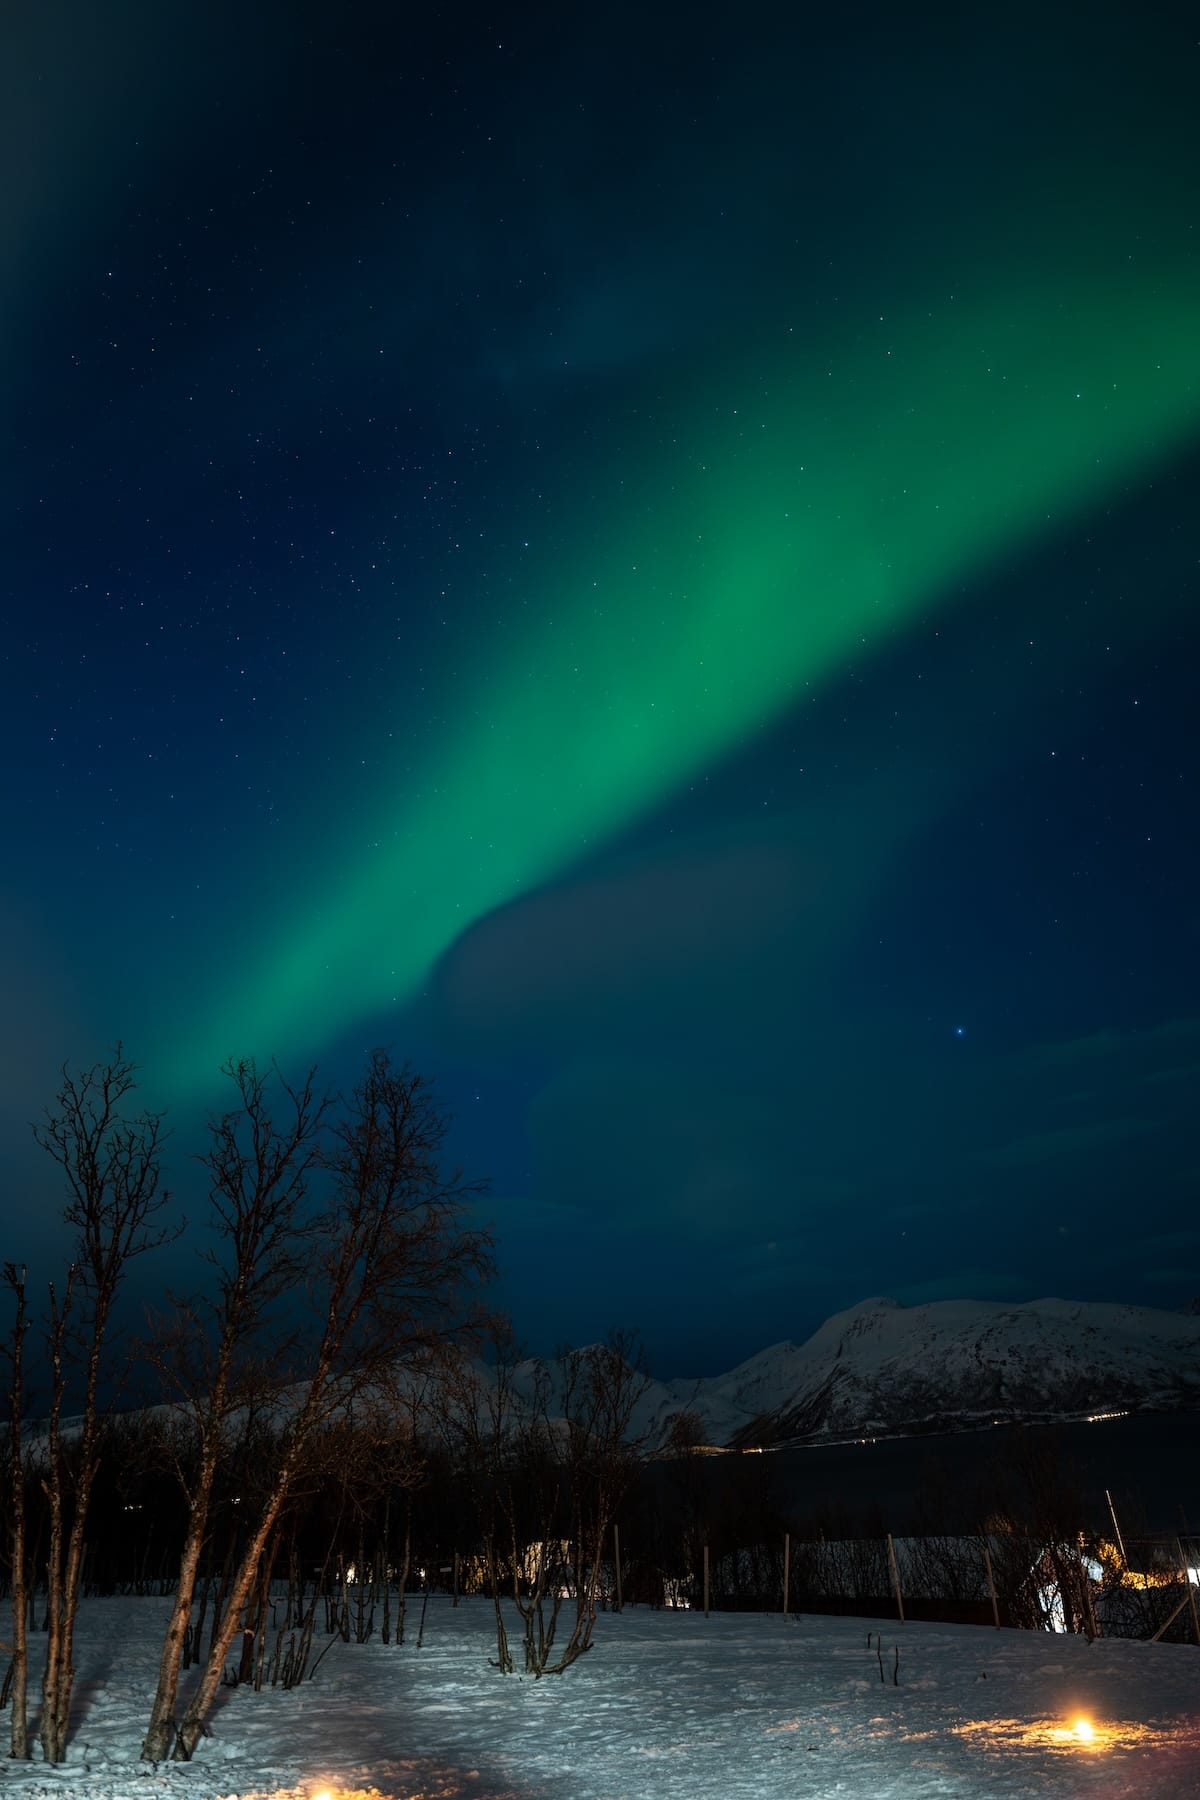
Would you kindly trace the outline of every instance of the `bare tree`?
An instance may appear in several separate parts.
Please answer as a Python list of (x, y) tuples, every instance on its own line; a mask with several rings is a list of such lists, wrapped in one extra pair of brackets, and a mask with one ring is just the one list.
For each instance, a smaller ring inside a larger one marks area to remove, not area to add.
[[(99, 1465), (101, 1372), (116, 1300), (131, 1261), (179, 1235), (154, 1223), (170, 1197), (160, 1189), (163, 1114), (146, 1112), (130, 1117), (125, 1106), (136, 1086), (135, 1071), (118, 1046), (112, 1059), (76, 1076), (66, 1067), (54, 1108), (34, 1131), (35, 1139), (63, 1171), (69, 1197), (63, 1218), (75, 1229), (75, 1258), (59, 1301), (50, 1289), (50, 1348), (53, 1386), (44, 1476), (51, 1520), (48, 1567), (48, 1639), (40, 1734), (45, 1762), (63, 1761), (74, 1677), (73, 1648), (89, 1501)], [(71, 1451), (74, 1472), (69, 1529), (66, 1524), (68, 1461), (61, 1428), (69, 1356), (77, 1350), (83, 1361), (81, 1412)]]
[(173, 1745), (180, 1665), (209, 1524), (214, 1486), (231, 1419), (277, 1379), (280, 1355), (287, 1342), (287, 1326), (275, 1317), (280, 1299), (302, 1282), (313, 1224), (304, 1211), (320, 1150), (320, 1131), (328, 1102), (315, 1097), (313, 1072), (295, 1089), (278, 1076), (271, 1083), (250, 1060), (230, 1062), (223, 1071), (236, 1089), (237, 1105), (209, 1122), (210, 1147), (199, 1159), (208, 1174), (213, 1222), (218, 1231), (218, 1247), (206, 1257), (216, 1271), (215, 1292), (205, 1298), (175, 1305), (174, 1314), (156, 1333), (155, 1359), (190, 1416), (196, 1455), (175, 1462), (189, 1511), (175, 1598), (165, 1634), (154, 1701), (142, 1751), (143, 1759), (162, 1761)]
[(491, 1268), (489, 1240), (466, 1224), (463, 1206), (474, 1190), (457, 1176), (445, 1177), (438, 1164), (447, 1125), (422, 1078), (376, 1051), (367, 1074), (331, 1128), (323, 1159), (330, 1183), (327, 1207), (315, 1222), (307, 1260), (315, 1331), (303, 1380), (294, 1387), (277, 1477), (248, 1534), (205, 1667), (175, 1736), (174, 1759), (190, 1760), (202, 1734), (239, 1620), (251, 1596), (261, 1560), (318, 1429), (361, 1390), (382, 1377), (398, 1358), (433, 1349), (472, 1322), (474, 1283)]
[[(449, 1347), (449, 1355), (425, 1358), (422, 1368), (406, 1368), (395, 1388), (380, 1390), (381, 1405), (375, 1405), (364, 1482), (360, 1481), (356, 1503), (360, 1529), (358, 1563), (363, 1564), (362, 1526), (366, 1516), (379, 1517), (379, 1500), (382, 1495), (382, 1522), (375, 1553), (375, 1583), (382, 1588), (383, 1609), (381, 1625), (382, 1642), (403, 1645), (405, 1638), (408, 1582), (413, 1566), (413, 1527), (414, 1495), (428, 1481), (430, 1444), (426, 1433), (433, 1394), (443, 1395), (460, 1360), (456, 1347)], [(391, 1611), (392, 1513), (395, 1498), (403, 1494), (403, 1530), (396, 1569), (396, 1611), (394, 1625)], [(370, 1514), (363, 1502), (374, 1499)]]
[[(522, 1624), (525, 1671), (535, 1677), (563, 1672), (591, 1647), (614, 1513), (637, 1468), (641, 1448), (632, 1435), (635, 1409), (648, 1384), (640, 1351), (631, 1338), (617, 1333), (606, 1344), (566, 1352), (555, 1365), (535, 1364), (531, 1396), (524, 1404), (517, 1395), (511, 1344), (500, 1343), (491, 1379), (463, 1392), (463, 1438), (469, 1465), (489, 1464), (490, 1493), (475, 1476), (477, 1513), (496, 1604), (498, 1667), (507, 1674), (513, 1669), (499, 1596), (502, 1571)], [(569, 1601), (569, 1629), (559, 1637), (561, 1616)]]
[(563, 1414), (571, 1500), (570, 1537), (575, 1580), (575, 1614), (570, 1633), (555, 1663), (543, 1672), (560, 1672), (590, 1648), (594, 1631), (604, 1558), (615, 1512), (637, 1470), (643, 1446), (634, 1436), (634, 1414), (649, 1384), (643, 1354), (631, 1334), (617, 1332), (604, 1343), (568, 1353), (564, 1361)]
[(504, 1613), (504, 1596), (515, 1580), (521, 1539), (512, 1487), (519, 1429), (513, 1377), (519, 1356), (507, 1321), (493, 1321), (490, 1365), (485, 1369), (460, 1363), (447, 1382), (437, 1420), (458, 1483), (464, 1489), (478, 1543), (482, 1577), (493, 1600), (496, 1640), (494, 1666), (507, 1675), (515, 1670)]
[(551, 1375), (545, 1363), (535, 1367), (531, 1403), (519, 1412), (499, 1450), (498, 1482), (501, 1510), (507, 1523), (508, 1561), (512, 1600), (522, 1621), (525, 1671), (537, 1677), (554, 1670), (551, 1661), (562, 1608), (575, 1577), (569, 1536), (572, 1493), (565, 1425), (555, 1413)]
[(14, 1296), (15, 1314), (10, 1344), (11, 1387), (10, 1391), (9, 1462), (11, 1474), (11, 1511), (9, 1527), (12, 1628), (11, 1723), (10, 1754), (13, 1759), (28, 1759), (27, 1687), (28, 1683), (26, 1542), (25, 1519), (25, 1472), (23, 1438), (24, 1394), (23, 1345), (28, 1328), (25, 1267), (10, 1263), (4, 1265), (3, 1278)]

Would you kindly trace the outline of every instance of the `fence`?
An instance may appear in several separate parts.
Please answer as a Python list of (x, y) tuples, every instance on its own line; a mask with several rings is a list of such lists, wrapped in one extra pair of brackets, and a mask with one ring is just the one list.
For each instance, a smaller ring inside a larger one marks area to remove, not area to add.
[[(975, 1534), (800, 1536), (784, 1533), (737, 1547), (704, 1541), (700, 1526), (675, 1543), (667, 1562), (638, 1555), (635, 1532), (622, 1531), (602, 1572), (597, 1599), (602, 1606), (628, 1603), (711, 1611), (748, 1611), (831, 1614), (971, 1624), (1200, 1645), (1200, 1536), (1102, 1537), (995, 1529)], [(420, 1591), (485, 1592), (487, 1573), (480, 1557), (466, 1551), (413, 1571)], [(338, 1565), (328, 1576), (329, 1592), (346, 1609), (351, 1591), (361, 1614), (365, 1588), (397, 1591), (394, 1571), (376, 1572), (360, 1585), (351, 1566)], [(85, 1581), (85, 1591), (166, 1595), (174, 1590), (173, 1575), (140, 1569), (123, 1580)], [(557, 1548), (562, 1592), (573, 1594), (575, 1575), (566, 1541)], [(44, 1590), (34, 1583), (29, 1591), (30, 1629), (43, 1627)], [(0, 1600), (8, 1593), (4, 1571), (0, 1568)], [(518, 1566), (517, 1581), (529, 1572)]]
[(749, 1610), (827, 1613), (964, 1623), (1200, 1644), (1200, 1539), (1156, 1537), (1115, 1542), (1082, 1536), (1049, 1539), (1005, 1531), (970, 1536), (852, 1537), (806, 1541), (792, 1537), (712, 1554), (705, 1545), (684, 1573), (659, 1571), (631, 1560), (624, 1569), (625, 1595), (644, 1602), (716, 1611)]

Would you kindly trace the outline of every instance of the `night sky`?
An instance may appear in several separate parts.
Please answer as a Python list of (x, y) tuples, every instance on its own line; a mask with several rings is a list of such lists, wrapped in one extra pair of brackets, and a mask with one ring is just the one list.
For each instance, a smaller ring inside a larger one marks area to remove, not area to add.
[[(1200, 233), (1196, 15), (1189, 7), (464, 8), (68, 0), (7, 10), (0, 58), (3, 482), (3, 1250), (53, 1274), (58, 1191), (27, 1133), (63, 1059), (86, 1063), (119, 1038), (175, 1121), (171, 1181), (193, 1216), (204, 1208), (192, 1151), (231, 1052), (350, 1083), (378, 1043), (430, 1073), (454, 1118), (452, 1156), (489, 1183), (504, 1298), (533, 1349), (638, 1326), (659, 1374), (713, 1372), (866, 1296), (1120, 1299), (1176, 1307), (1200, 1291), (1195, 1094), (1199, 1069)], [(139, 1279), (157, 1292), (187, 1262), (184, 1246)]]

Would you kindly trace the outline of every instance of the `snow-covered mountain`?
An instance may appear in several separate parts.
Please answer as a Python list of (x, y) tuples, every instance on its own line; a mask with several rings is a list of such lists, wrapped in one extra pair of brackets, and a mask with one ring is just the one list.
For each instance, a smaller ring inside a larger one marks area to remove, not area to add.
[[(961, 1300), (906, 1307), (891, 1299), (874, 1297), (828, 1319), (804, 1344), (777, 1343), (719, 1377), (650, 1379), (631, 1419), (631, 1435), (652, 1450), (668, 1444), (686, 1414), (692, 1422), (682, 1441), (717, 1448), (959, 1431), (998, 1423), (1063, 1421), (1103, 1412), (1200, 1410), (1200, 1315), (1125, 1305), (1045, 1299), (1016, 1304)], [(564, 1368), (552, 1359), (530, 1359), (510, 1370), (512, 1398), (518, 1415), (538, 1405), (541, 1382), (551, 1419), (563, 1412)], [(424, 1408), (453, 1412), (459, 1401), (427, 1365), (399, 1372), (401, 1391), (410, 1385)], [(300, 1403), (304, 1388), (283, 1389), (275, 1402), (281, 1422)], [(474, 1370), (485, 1386), (496, 1378), (487, 1364), (479, 1361)], [(30, 1440), (38, 1438), (42, 1422), (27, 1421)], [(80, 1422), (65, 1418), (62, 1429), (70, 1436)], [(395, 1391), (390, 1385), (380, 1404), (392, 1404)]]
[(721, 1377), (653, 1382), (641, 1402), (637, 1424), (652, 1442), (665, 1440), (681, 1412), (697, 1414), (705, 1441), (717, 1445), (965, 1429), (998, 1421), (1065, 1418), (1114, 1409), (1169, 1410), (1200, 1406), (1200, 1318), (1137, 1306), (1042, 1300), (1013, 1305), (982, 1301), (950, 1301), (910, 1307), (876, 1297), (832, 1317), (804, 1344), (775, 1344)]

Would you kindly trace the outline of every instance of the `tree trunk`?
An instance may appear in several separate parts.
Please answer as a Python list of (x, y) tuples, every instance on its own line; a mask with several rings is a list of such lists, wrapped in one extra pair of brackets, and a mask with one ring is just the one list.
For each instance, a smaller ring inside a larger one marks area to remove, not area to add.
[[(18, 1467), (14, 1479), (14, 1512), (11, 1547), (12, 1561), (12, 1624), (13, 1646), (11, 1688), (11, 1721), (10, 1756), (14, 1759), (29, 1759), (27, 1707), (28, 1667), (27, 1631), (28, 1627), (28, 1597), (25, 1574), (25, 1534), (23, 1492), (23, 1468)], [(14, 1448), (19, 1457), (19, 1443)]]
[(383, 1543), (381, 1559), (382, 1571), (382, 1599), (383, 1603), (382, 1642), (387, 1646), (391, 1641), (391, 1608), (390, 1603), (392, 1572), (390, 1562), (390, 1526), (392, 1493), (389, 1486), (386, 1497), (383, 1524)]
[(58, 1753), (54, 1761), (64, 1761), (75, 1670), (73, 1656), (74, 1636), (85, 1556), (84, 1532), (86, 1515), (96, 1471), (89, 1440), (88, 1422), (85, 1417), (84, 1437), (85, 1444), (76, 1493), (75, 1511), (68, 1539), (59, 1628), (58, 1678), (54, 1700), (54, 1732)]
[(364, 1528), (360, 1517), (358, 1537), (356, 1567), (356, 1598), (355, 1641), (360, 1644), (366, 1641), (366, 1581)]
[(176, 1734), (172, 1757), (176, 1761), (190, 1761), (204, 1731), (205, 1722), (219, 1688), (226, 1658), (252, 1590), (266, 1546), (286, 1499), (291, 1472), (289, 1468), (270, 1499), (256, 1529), (248, 1543), (230, 1589), (224, 1615), (215, 1637), (200, 1681)]
[(398, 1589), (396, 1639), (397, 1646), (403, 1646), (405, 1635), (406, 1613), (406, 1589), (411, 1569), (411, 1528), (412, 1500), (410, 1491), (406, 1497), (406, 1514), (404, 1544)]
[(160, 1659), (158, 1679), (151, 1715), (141, 1752), (142, 1759), (154, 1762), (164, 1761), (171, 1747), (180, 1669), (185, 1637), (191, 1617), (207, 1519), (207, 1503), (201, 1509), (197, 1503), (193, 1505), (187, 1538), (181, 1558), (178, 1585)]
[(12, 1509), (10, 1535), (12, 1627), (13, 1645), (11, 1672), (11, 1722), (10, 1755), (13, 1759), (28, 1759), (27, 1683), (28, 1665), (27, 1637), (28, 1625), (28, 1597), (26, 1579), (25, 1475), (22, 1433), (24, 1403), (23, 1388), (23, 1340), (25, 1332), (25, 1273), (12, 1264), (5, 1272), (16, 1298), (16, 1315), (13, 1337), (10, 1448), (12, 1479)]
[[(40, 1734), (44, 1762), (54, 1764), (63, 1761), (64, 1747), (57, 1730), (61, 1681), (63, 1581), (63, 1490), (64, 1480), (60, 1426), (64, 1390), (63, 1353), (66, 1313), (69, 1309), (73, 1271), (68, 1276), (63, 1309), (54, 1314), (51, 1348), (53, 1384), (48, 1437), (48, 1466), (45, 1486), (49, 1523), (47, 1566), (47, 1608), (46, 1612), (47, 1658), (42, 1685), (43, 1705)], [(51, 1308), (55, 1299), (51, 1288)]]

